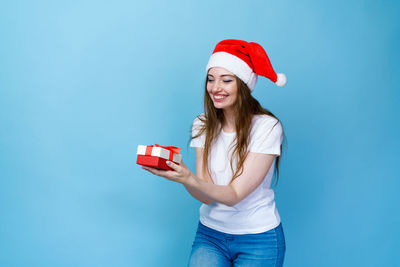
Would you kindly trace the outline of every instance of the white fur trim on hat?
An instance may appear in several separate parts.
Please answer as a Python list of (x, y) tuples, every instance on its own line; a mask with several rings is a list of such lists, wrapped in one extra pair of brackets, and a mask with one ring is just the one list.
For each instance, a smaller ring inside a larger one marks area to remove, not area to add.
[(253, 91), (256, 84), (258, 75), (248, 66), (246, 62), (235, 56), (229, 53), (225, 52), (217, 52), (212, 54), (210, 58), (206, 67), (206, 71), (213, 67), (221, 67), (231, 72), (241, 79), (248, 86), (251, 91)]

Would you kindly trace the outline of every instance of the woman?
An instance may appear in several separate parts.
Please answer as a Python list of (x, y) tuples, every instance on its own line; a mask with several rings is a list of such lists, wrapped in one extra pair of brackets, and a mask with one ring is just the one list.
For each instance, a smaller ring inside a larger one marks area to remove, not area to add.
[(284, 86), (287, 78), (282, 74), (275, 73), (264, 50), (259, 44), (238, 40), (224, 40), (217, 44), (207, 64), (207, 76), (204, 100), (205, 113), (196, 118), (193, 123), (191, 145), (196, 151), (196, 175), (189, 170), (183, 162), (179, 165), (172, 162), (166, 163), (174, 170), (163, 171), (147, 167), (143, 168), (158, 176), (183, 184), (192, 196), (204, 203), (200, 209), (200, 220), (189, 261), (189, 266), (195, 267), (222, 266), (282, 266), (285, 252), (285, 243), (283, 231), (278, 212), (275, 206), (274, 193), (270, 187), (274, 171), (279, 175), (278, 165), (282, 147), (283, 130), (280, 122), (272, 113), (261, 107), (259, 103), (251, 94), (256, 84), (258, 75), (265, 76), (280, 86)]

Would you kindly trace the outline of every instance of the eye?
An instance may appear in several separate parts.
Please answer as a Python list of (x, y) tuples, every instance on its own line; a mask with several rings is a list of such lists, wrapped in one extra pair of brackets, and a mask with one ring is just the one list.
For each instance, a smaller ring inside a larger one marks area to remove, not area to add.
[(207, 82), (213, 82), (214, 80), (209, 78), (208, 77)]
[(231, 79), (227, 80), (222, 80), (225, 82), (223, 83), (228, 83), (234, 81)]

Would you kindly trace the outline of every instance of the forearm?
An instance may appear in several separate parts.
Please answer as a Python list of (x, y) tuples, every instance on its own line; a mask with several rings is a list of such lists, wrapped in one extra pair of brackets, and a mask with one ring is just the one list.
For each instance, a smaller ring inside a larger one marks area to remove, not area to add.
[(184, 184), (185, 187), (188, 192), (195, 198), (203, 203), (208, 205), (212, 203), (214, 201), (208, 197), (203, 193), (194, 187), (187, 184)]
[(212, 202), (213, 201), (221, 203), (230, 206), (232, 206), (239, 202), (240, 200), (237, 194), (234, 189), (231, 185), (218, 185), (204, 181), (192, 173), (184, 184), (186, 188), (190, 188), (189, 192), (198, 199), (203, 202), (203, 201), (198, 198), (192, 194), (192, 192), (203, 199), (207, 199)]

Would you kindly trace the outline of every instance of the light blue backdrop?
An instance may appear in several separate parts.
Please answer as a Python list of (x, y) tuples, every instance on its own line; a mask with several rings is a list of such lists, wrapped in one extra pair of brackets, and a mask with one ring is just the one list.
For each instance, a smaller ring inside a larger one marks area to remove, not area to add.
[(282, 120), (288, 141), (281, 167), (281, 177), (276, 191), (277, 203), (282, 219), (287, 241), (286, 266), (397, 266), (400, 246), (399, 177), (399, 59), (399, 4), (394, 1), (187, 1), (43, 1), (17, 1), (2, 2), (0, 13), (0, 266), (78, 267), (100, 266), (185, 266), (197, 224), (199, 202), (191, 198), (182, 186), (145, 173), (135, 163), (137, 144), (157, 144), (182, 146), (183, 158), (190, 168), (194, 167), (194, 151), (188, 147), (190, 125), (194, 117), (202, 111), (204, 68), (215, 44), (226, 37), (258, 42), (265, 47), (276, 70), (287, 74), (289, 85), (280, 89), (261, 77), (253, 95)]

